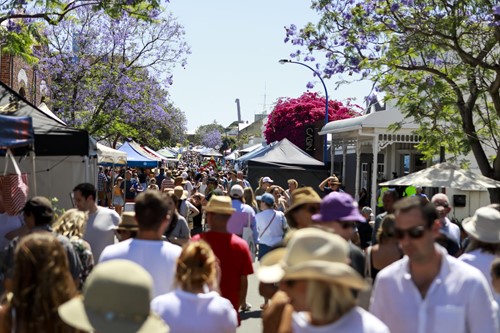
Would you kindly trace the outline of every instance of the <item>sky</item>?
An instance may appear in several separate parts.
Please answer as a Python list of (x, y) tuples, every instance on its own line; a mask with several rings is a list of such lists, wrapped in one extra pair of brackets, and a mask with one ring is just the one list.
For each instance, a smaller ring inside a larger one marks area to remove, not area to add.
[[(310, 7), (310, 0), (256, 0), (252, 1), (232, 0), (172, 0), (167, 8), (185, 28), (187, 41), (191, 48), (192, 54), (188, 56), (187, 68), (176, 67), (173, 72), (173, 84), (169, 90), (172, 102), (186, 114), (188, 132), (194, 132), (197, 127), (211, 123), (215, 120), (225, 127), (237, 119), (236, 99), (240, 99), (241, 115), (243, 121), (253, 122), (255, 114), (265, 112), (270, 113), (279, 97), (297, 98), (307, 91), (306, 85), (311, 80), (316, 86), (309, 91), (319, 92), (324, 97), (324, 89), (319, 80), (313, 77), (313, 72), (302, 66), (295, 64), (278, 64), (279, 59), (290, 59), (289, 55), (297, 49), (293, 45), (284, 43), (285, 33), (284, 27), (293, 23), (300, 27), (309, 22), (318, 22), (318, 16)], [(356, 98), (356, 103), (364, 105), (363, 98), (370, 93), (371, 82), (358, 82), (335, 89), (338, 78), (333, 78), (325, 81), (330, 99), (344, 101), (348, 98)], [(316, 54), (317, 60), (324, 54)]]

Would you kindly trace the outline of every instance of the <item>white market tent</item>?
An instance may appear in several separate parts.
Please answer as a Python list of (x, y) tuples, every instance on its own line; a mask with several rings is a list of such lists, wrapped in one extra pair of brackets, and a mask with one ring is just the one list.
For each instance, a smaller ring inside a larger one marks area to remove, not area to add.
[(97, 143), (98, 164), (103, 165), (127, 165), (127, 154), (124, 152), (105, 146), (99, 143)]

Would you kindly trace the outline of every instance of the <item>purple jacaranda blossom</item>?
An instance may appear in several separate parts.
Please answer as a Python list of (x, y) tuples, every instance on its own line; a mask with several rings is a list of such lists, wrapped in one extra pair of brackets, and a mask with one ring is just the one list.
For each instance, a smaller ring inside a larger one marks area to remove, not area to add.
[[(146, 140), (152, 138), (164, 128), (171, 125), (171, 130), (179, 131), (176, 136), (181, 137), (185, 124), (185, 118), (169, 99), (167, 88), (173, 81), (170, 69), (177, 63), (185, 64), (185, 56), (189, 53), (189, 49), (183, 38), (183, 29), (169, 14), (162, 14), (156, 23), (142, 27), (142, 22), (125, 14), (120, 20), (111, 20), (101, 13), (94, 13), (85, 9), (76, 11), (79, 21), (63, 22), (57, 26), (50, 27), (49, 42), (49, 53), (39, 61), (39, 73), (45, 79), (51, 82), (51, 106), (55, 113), (71, 125), (85, 128), (97, 138), (123, 134), (123, 130), (132, 131)], [(172, 119), (178, 119), (177, 123), (173, 124)]]

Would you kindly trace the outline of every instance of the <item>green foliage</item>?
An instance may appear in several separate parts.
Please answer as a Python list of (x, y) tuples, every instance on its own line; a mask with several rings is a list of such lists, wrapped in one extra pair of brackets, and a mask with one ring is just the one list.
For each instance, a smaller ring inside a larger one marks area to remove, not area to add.
[[(388, 1), (366, 0), (342, 0), (326, 1), (313, 1), (312, 7), (320, 13), (321, 19), (317, 25), (308, 24), (300, 30), (293, 26), (287, 29), (287, 38), (293, 45), (304, 45), (308, 52), (305, 59), (312, 58), (310, 52), (325, 51), (327, 62), (320, 65), (326, 78), (341, 74), (359, 73), (363, 79), (372, 79), (389, 100), (397, 101), (397, 105), (407, 117), (407, 121), (414, 121), (420, 125), (418, 132), (424, 140), (418, 147), (428, 159), (436, 156), (440, 146), (445, 146), (447, 151), (458, 156), (472, 151), (482, 172), (486, 176), (500, 180), (500, 133), (499, 129), (500, 113), (500, 7), (497, 2), (486, 0), (461, 0), (453, 1), (437, 0), (400, 0)], [(295, 57), (304, 56), (303, 52), (297, 51)]]
[(156, 10), (160, 10), (160, 2), (156, 0), (104, 0), (96, 1), (78, 0), (69, 2), (57, 0), (8, 0), (3, 2), (0, 11), (0, 23), (3, 27), (0, 31), (0, 38), (2, 41), (3, 51), (15, 56), (20, 56), (25, 59), (28, 63), (35, 63), (37, 60), (37, 56), (34, 52), (34, 46), (44, 45), (44, 38), (43, 34), (44, 26), (51, 25), (56, 25), (65, 20), (71, 19), (73, 11), (79, 8), (86, 7), (91, 8), (96, 11), (102, 11), (114, 19), (119, 19), (125, 12), (132, 16), (148, 22), (154, 21), (154, 17), (151, 13)]

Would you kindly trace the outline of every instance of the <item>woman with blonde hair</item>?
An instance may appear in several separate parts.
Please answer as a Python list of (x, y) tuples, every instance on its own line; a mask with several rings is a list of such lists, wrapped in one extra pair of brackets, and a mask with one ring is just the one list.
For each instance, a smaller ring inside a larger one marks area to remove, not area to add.
[(79, 258), (82, 265), (82, 270), (80, 278), (80, 285), (82, 285), (91, 271), (94, 265), (94, 260), (90, 244), (86, 241), (83, 238), (88, 217), (87, 213), (84, 212), (77, 209), (69, 209), (53, 224), (53, 231), (68, 238), (73, 246)]
[(304, 228), (294, 232), (286, 247), (270, 252), (267, 256), (273, 256), (274, 265), (260, 267), (257, 273), (259, 280), (266, 283), (279, 283), (280, 287), (287, 295), (291, 306), (287, 311), (283, 311), (281, 319), (276, 323), (265, 322), (266, 326), (273, 323), (275, 327), (264, 327), (264, 332), (292, 332), (296, 333), (315, 332), (346, 332), (369, 333), (388, 333), (389, 329), (376, 317), (359, 307), (352, 290), (362, 290), (368, 287), (361, 275), (348, 265), (349, 245), (341, 236), (315, 228)]
[(121, 215), (125, 202), (124, 199), (124, 192), (122, 187), (123, 179), (120, 175), (116, 180), (116, 183), (113, 188), (113, 198), (112, 202), (115, 209), (118, 214)]
[(0, 333), (23, 332), (52, 333), (73, 333), (78, 331), (64, 323), (59, 316), (57, 311), (57, 307), (77, 295), (77, 290), (69, 270), (66, 253), (61, 244), (52, 234), (44, 232), (37, 232), (23, 237), (16, 248), (14, 260), (13, 290), (5, 296), (5, 302), (0, 308)]
[(245, 189), (244, 187), (243, 197), (244, 203), (252, 207), (255, 213), (257, 214), (259, 211), (257, 201), (255, 200), (255, 196), (253, 191), (251, 187), (246, 187)]
[(169, 326), (171, 332), (182, 333), (202, 332), (207, 333), (235, 333), (238, 324), (236, 311), (230, 302), (211, 289), (217, 288), (217, 260), (210, 246), (205, 242), (201, 240), (196, 242), (191, 242), (185, 245), (181, 254), (177, 261), (176, 280), (177, 290), (157, 297), (151, 302), (151, 309), (161, 317)]

